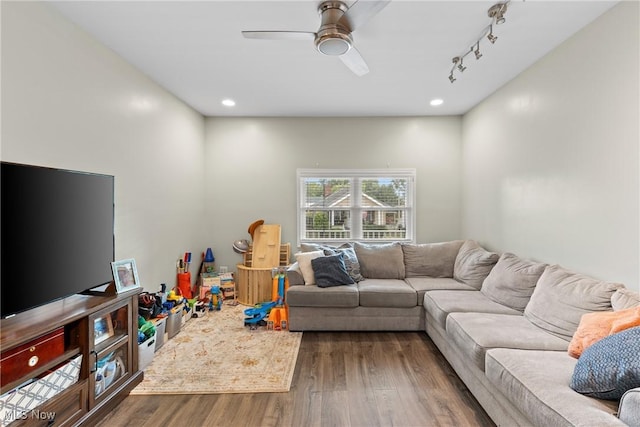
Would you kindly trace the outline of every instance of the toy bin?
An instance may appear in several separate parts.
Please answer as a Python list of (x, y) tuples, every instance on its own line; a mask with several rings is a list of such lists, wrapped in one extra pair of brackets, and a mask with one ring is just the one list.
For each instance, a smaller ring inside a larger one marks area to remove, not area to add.
[(168, 334), (169, 339), (173, 338), (178, 332), (179, 334), (182, 324), (182, 319), (183, 315), (182, 313), (182, 309), (180, 309), (175, 312), (171, 312), (166, 319), (166, 330)]
[(146, 340), (138, 345), (139, 346), (138, 353), (139, 359), (138, 364), (139, 370), (144, 370), (152, 361), (154, 356), (156, 341), (157, 331)]
[(154, 321), (156, 332), (156, 338), (155, 347), (154, 351), (158, 351), (162, 346), (164, 344), (165, 338), (166, 322), (166, 318), (159, 318)]

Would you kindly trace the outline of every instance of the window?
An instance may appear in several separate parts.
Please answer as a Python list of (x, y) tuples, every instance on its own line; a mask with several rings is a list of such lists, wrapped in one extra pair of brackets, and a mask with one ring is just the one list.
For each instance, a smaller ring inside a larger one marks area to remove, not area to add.
[(298, 242), (337, 242), (350, 240), (367, 241), (414, 241), (415, 206), (415, 169), (355, 170), (337, 170), (299, 169), (297, 173), (298, 183)]

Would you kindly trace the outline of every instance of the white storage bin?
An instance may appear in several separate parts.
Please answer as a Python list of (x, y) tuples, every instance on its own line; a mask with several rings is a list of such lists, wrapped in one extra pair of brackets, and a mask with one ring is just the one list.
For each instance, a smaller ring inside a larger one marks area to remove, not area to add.
[(165, 338), (166, 322), (166, 318), (160, 318), (155, 320), (156, 336), (155, 350), (153, 351), (158, 351), (162, 346), (164, 344)]
[(0, 425), (4, 427), (13, 421), (22, 417), (22, 416), (73, 385), (78, 381), (82, 360), (82, 355), (79, 355), (53, 372), (39, 379), (12, 391), (6, 393), (0, 397)]
[(145, 341), (139, 344), (138, 354), (139, 358), (138, 366), (139, 370), (143, 370), (152, 362), (155, 350), (157, 331)]

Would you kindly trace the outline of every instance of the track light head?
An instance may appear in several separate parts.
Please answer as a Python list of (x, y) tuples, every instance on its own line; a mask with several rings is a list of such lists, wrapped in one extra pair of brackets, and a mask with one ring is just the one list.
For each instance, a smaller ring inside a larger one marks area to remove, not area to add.
[(492, 34), (492, 26), (488, 34), (487, 35), (487, 39), (493, 44), (495, 43), (498, 38), (498, 37)]
[(457, 79), (453, 76), (453, 72), (451, 72), (449, 76), (449, 79), (451, 83), (455, 82), (456, 80)]
[(482, 56), (482, 55), (479, 48), (479, 40), (476, 45), (476, 49), (474, 51), (475, 56), (476, 60), (480, 59)]

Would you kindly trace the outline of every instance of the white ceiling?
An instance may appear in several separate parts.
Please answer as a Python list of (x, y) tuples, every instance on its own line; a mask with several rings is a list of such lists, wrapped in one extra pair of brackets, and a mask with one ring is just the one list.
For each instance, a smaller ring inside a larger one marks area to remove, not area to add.
[[(398, 116), (463, 114), (616, 3), (591, 1), (513, 1), (509, 4), (505, 23), (493, 29), (499, 39), (493, 46), (484, 37), (479, 47), (484, 56), (478, 61), (472, 54), (465, 59), (467, 70), (452, 84), (448, 79), (452, 57), (465, 53), (491, 21), (486, 12), (495, 1), (419, 1), (395, 0), (367, 23), (353, 33), (355, 45), (370, 67), (370, 73), (358, 78), (336, 57), (325, 56), (316, 51), (312, 42), (252, 40), (242, 37), (241, 30), (284, 30), (317, 31), (320, 24), (316, 1), (237, 1), (64, 1), (50, 3), (59, 11), (162, 86), (205, 116)], [(231, 109), (220, 104), (224, 98), (233, 98), (238, 104)], [(431, 98), (442, 98), (445, 102), (438, 108), (428, 105)]]

